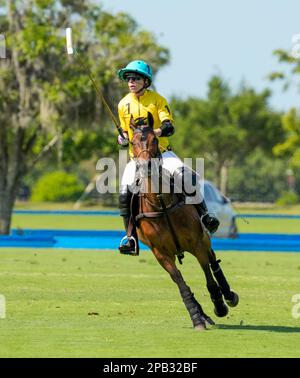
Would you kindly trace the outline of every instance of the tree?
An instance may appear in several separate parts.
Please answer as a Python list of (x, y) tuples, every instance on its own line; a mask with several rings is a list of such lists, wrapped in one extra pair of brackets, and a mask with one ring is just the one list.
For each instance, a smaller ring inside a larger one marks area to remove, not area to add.
[[(269, 74), (268, 77), (270, 81), (281, 81), (283, 85), (283, 90), (287, 90), (291, 85), (297, 85), (300, 90), (300, 83), (295, 80), (295, 75), (300, 75), (300, 68), (299, 51), (295, 51), (296, 55), (294, 56), (287, 51), (283, 49), (278, 49), (273, 51), (273, 55), (278, 59), (279, 63), (286, 65), (286, 69), (282, 71), (275, 71)], [(299, 47), (299, 43), (293, 47)]]
[[(285, 141), (277, 144), (274, 148), (275, 155), (289, 158), (289, 163), (291, 167), (298, 169), (300, 168), (300, 150), (299, 146), (300, 138), (300, 118), (299, 111), (292, 107), (282, 118), (282, 123)], [(278, 72), (274, 72), (269, 75), (270, 81), (279, 80), (283, 83), (283, 89), (286, 90), (292, 85), (297, 85), (300, 91), (300, 84), (297, 78), (300, 73), (299, 46), (299, 36), (297, 36), (296, 43), (293, 47), (291, 53), (288, 52), (283, 49), (278, 49), (274, 51), (274, 54), (277, 58), (279, 62), (286, 65), (286, 70)]]
[(299, 112), (294, 107), (290, 111), (285, 114), (282, 118), (283, 129), (285, 130), (285, 141), (274, 146), (274, 154), (277, 156), (289, 157), (289, 165), (294, 168), (300, 168), (300, 116)]
[(177, 127), (177, 136), (174, 140), (175, 149), (184, 152), (185, 156), (194, 157), (204, 156), (205, 160), (206, 172), (212, 169), (214, 173), (214, 180), (223, 193), (226, 194), (227, 188), (229, 169), (235, 162), (245, 159), (258, 145), (268, 154), (272, 154), (272, 147), (279, 141), (282, 134), (280, 120), (280, 114), (271, 110), (268, 105), (269, 91), (257, 93), (252, 89), (244, 86), (234, 95), (227, 84), (219, 76), (213, 76), (208, 82), (208, 94), (206, 99), (190, 98), (184, 101), (174, 97), (171, 104), (174, 111)]
[(230, 170), (230, 177), (228, 185), (228, 196), (234, 201), (268, 202), (275, 202), (287, 188), (286, 175), (286, 162), (282, 159), (275, 158), (265, 153), (260, 146), (251, 151), (242, 161), (236, 161)]
[[(117, 84), (116, 69), (137, 57), (151, 60), (155, 71), (169, 60), (168, 50), (158, 45), (153, 35), (140, 29), (133, 19), (125, 14), (111, 15), (87, 0), (29, 0), (25, 1), (7, 0), (6, 8), (0, 2), (0, 27), (1, 33), (5, 32), (7, 47), (7, 60), (0, 60), (0, 234), (9, 234), (12, 210), (21, 181), (45, 155), (57, 147), (59, 161), (63, 162), (75, 157), (74, 149), (85, 147), (78, 155), (88, 158), (97, 149), (103, 147), (105, 138), (111, 139), (114, 132), (90, 85), (86, 72), (75, 58), (66, 59), (64, 30), (68, 26), (72, 26), (74, 31), (74, 40), (87, 65), (95, 76), (114, 112), (116, 112), (116, 104), (123, 91)], [(81, 135), (93, 132), (93, 137), (82, 140)], [(72, 128), (72, 135), (65, 132)], [(97, 138), (96, 133), (101, 133), (101, 138)]]

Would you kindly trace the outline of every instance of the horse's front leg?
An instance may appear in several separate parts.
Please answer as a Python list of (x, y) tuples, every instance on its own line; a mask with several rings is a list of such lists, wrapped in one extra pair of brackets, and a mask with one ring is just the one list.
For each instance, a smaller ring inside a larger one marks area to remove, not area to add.
[(219, 264), (220, 260), (217, 260), (215, 252), (211, 249), (210, 253), (209, 258), (210, 265), (214, 276), (218, 283), (220, 287), (227, 304), (231, 307), (236, 307), (239, 301), (239, 297), (238, 294), (231, 290), (229, 285), (223, 272)]
[(185, 282), (180, 272), (177, 268), (175, 264), (175, 256), (170, 257), (166, 255), (161, 254), (157, 249), (153, 249), (153, 253), (160, 264), (170, 275), (172, 279), (177, 285), (179, 289), (182, 299), (188, 311), (192, 321), (194, 329), (199, 330), (204, 330), (206, 327), (205, 319), (205, 315), (200, 305), (194, 297), (194, 296), (187, 284)]
[(217, 283), (214, 279), (210, 268), (209, 261), (209, 257), (206, 246), (200, 246), (197, 248), (197, 252), (194, 252), (194, 256), (196, 257), (200, 264), (204, 272), (206, 280), (208, 290), (210, 294), (211, 299), (214, 305), (214, 310), (215, 314), (219, 317), (225, 317), (228, 313), (228, 308), (223, 301), (223, 297), (221, 289)]

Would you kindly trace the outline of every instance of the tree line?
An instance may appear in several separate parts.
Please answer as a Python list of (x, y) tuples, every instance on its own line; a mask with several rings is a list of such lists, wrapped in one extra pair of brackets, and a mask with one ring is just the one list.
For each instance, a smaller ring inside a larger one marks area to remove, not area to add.
[[(155, 73), (171, 60), (168, 48), (160, 45), (154, 34), (141, 28), (130, 15), (123, 13), (113, 15), (105, 11), (102, 6), (87, 0), (9, 0), (0, 2), (0, 33), (6, 36), (6, 59), (0, 59), (0, 234), (7, 234), (10, 229), (12, 210), (21, 186), (25, 181), (31, 188), (43, 173), (55, 170), (74, 172), (86, 181), (91, 179), (97, 158), (117, 155), (116, 133), (102, 105), (98, 100), (85, 71), (75, 58), (66, 54), (65, 39), (65, 29), (72, 26), (75, 45), (100, 86), (113, 112), (117, 113), (117, 103), (126, 91), (126, 86), (120, 83), (116, 74), (117, 70), (138, 57), (151, 63)], [(256, 191), (257, 199), (275, 200), (286, 187), (285, 172), (288, 167), (299, 168), (300, 163), (299, 144), (299, 116), (295, 108), (283, 115), (269, 107), (270, 89), (257, 93), (253, 88), (243, 85), (234, 93), (224, 78), (214, 76), (208, 80), (208, 93), (205, 99), (193, 97), (184, 99), (174, 95), (170, 102), (175, 119), (176, 135), (171, 140), (174, 149), (180, 157), (205, 157), (206, 175), (226, 194), (244, 200)], [(284, 74), (273, 73), (271, 79), (289, 80)]]

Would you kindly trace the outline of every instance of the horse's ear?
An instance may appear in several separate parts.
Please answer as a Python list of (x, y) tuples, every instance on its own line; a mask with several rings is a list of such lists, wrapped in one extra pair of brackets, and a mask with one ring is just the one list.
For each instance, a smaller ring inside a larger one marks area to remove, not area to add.
[(147, 117), (148, 121), (148, 126), (150, 126), (153, 130), (154, 120), (152, 113), (148, 111)]
[(131, 113), (130, 121), (129, 125), (132, 130), (134, 131), (136, 128), (135, 122), (132, 114)]

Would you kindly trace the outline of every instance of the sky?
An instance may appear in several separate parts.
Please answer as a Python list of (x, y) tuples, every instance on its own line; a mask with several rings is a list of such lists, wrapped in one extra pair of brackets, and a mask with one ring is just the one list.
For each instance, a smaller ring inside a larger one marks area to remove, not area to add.
[(300, 33), (300, 0), (154, 0), (150, 1), (134, 0), (99, 0), (105, 10), (115, 14), (120, 11), (128, 13), (133, 17), (140, 27), (153, 33), (156, 37), (158, 43), (168, 48), (171, 54), (171, 60), (169, 65), (162, 68), (155, 78), (155, 88), (159, 93), (167, 98), (174, 94), (185, 98), (189, 96), (205, 97), (207, 92), (207, 83), (212, 74), (219, 74), (227, 81), (233, 90), (237, 90), (240, 84), (244, 82), (258, 91), (268, 87), (274, 92), (269, 104), (276, 110), (286, 110), (293, 106), (299, 107), (300, 95), (295, 88), (283, 93), (281, 84), (271, 83), (267, 80), (267, 75), (273, 71), (284, 70), (286, 66), (278, 63), (277, 58), (271, 54), (276, 49), (280, 48), (291, 51), (293, 46), (292, 41), (293, 36)]

